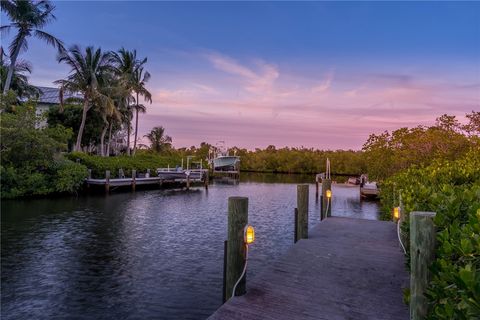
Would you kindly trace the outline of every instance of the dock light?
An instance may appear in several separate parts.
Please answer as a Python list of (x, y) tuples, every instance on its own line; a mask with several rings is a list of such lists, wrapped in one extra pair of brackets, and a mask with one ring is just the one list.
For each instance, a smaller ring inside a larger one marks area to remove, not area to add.
[(330, 199), (332, 197), (332, 193), (331, 190), (326, 190), (326, 197)]
[(393, 212), (394, 217), (395, 219), (399, 219), (400, 217), (400, 207), (394, 207)]
[(247, 225), (245, 228), (244, 235), (244, 240), (247, 245), (252, 244), (255, 240), (255, 233), (254, 229), (251, 225)]

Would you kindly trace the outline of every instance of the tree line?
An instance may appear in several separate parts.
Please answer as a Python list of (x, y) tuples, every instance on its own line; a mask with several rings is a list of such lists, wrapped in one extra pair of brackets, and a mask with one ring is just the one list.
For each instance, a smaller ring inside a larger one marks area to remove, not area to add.
[[(480, 145), (480, 112), (473, 111), (466, 115), (467, 122), (461, 123), (455, 116), (445, 114), (437, 118), (434, 125), (400, 128), (391, 132), (385, 131), (379, 134), (371, 134), (363, 145), (361, 150), (324, 150), (309, 148), (277, 148), (271, 145), (263, 149), (248, 150), (244, 148), (233, 147), (228, 151), (241, 157), (241, 170), (251, 171), (279, 173), (306, 173), (310, 174), (324, 172), (326, 159), (330, 159), (333, 173), (355, 174), (368, 173), (371, 179), (383, 180), (395, 174), (412, 166), (423, 166), (428, 165), (435, 159), (455, 160)], [(174, 151), (185, 155), (194, 155), (198, 158), (207, 159), (209, 149), (214, 147), (204, 141), (199, 147), (181, 148)]]

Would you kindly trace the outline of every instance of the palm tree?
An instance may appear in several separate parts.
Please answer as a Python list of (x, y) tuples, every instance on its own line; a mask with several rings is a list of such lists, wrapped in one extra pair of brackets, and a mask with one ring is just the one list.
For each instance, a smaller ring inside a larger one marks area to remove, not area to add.
[(105, 99), (95, 104), (95, 110), (101, 117), (104, 123), (100, 138), (100, 156), (106, 156), (105, 147), (105, 136), (109, 128), (112, 129), (112, 124), (120, 120), (120, 113), (115, 102), (116, 97), (118, 96), (121, 91), (116, 80), (113, 72), (110, 72), (100, 79), (99, 86), (99, 91), (104, 95), (111, 99)]
[[(39, 91), (36, 87), (29, 84), (28, 81), (27, 73), (31, 73), (32, 68), (30, 63), (26, 61), (22, 60), (17, 60), (15, 65), (10, 87), (16, 94), (17, 98), (28, 98), (38, 96)], [(3, 90), (3, 86), (6, 82), (6, 80), (10, 64), (7, 62), (5, 54), (3, 48), (0, 47), (0, 89)]]
[[(115, 64), (116, 70), (119, 80), (120, 84), (129, 95), (133, 92), (134, 82), (134, 74), (135, 70), (139, 64), (143, 64), (144, 62), (138, 60), (136, 56), (136, 50), (132, 51), (129, 51), (123, 48), (122, 48), (117, 52), (112, 53)], [(127, 154), (130, 154), (130, 143), (131, 129), (132, 109), (130, 103), (128, 103), (123, 111), (125, 117), (127, 128)], [(128, 99), (128, 102), (131, 102), (131, 99)]]
[(160, 152), (171, 147), (172, 139), (169, 135), (165, 135), (165, 129), (161, 126), (157, 127), (154, 127), (149, 134), (145, 135), (145, 137), (147, 137), (151, 143), (151, 149), (155, 151), (156, 152)]
[(83, 109), (82, 118), (75, 146), (73, 151), (80, 151), (82, 138), (86, 120), (87, 113), (93, 105), (97, 105), (107, 109), (114, 108), (112, 99), (105, 94), (101, 86), (107, 82), (107, 78), (111, 76), (112, 68), (112, 58), (111, 54), (102, 52), (100, 48), (87, 47), (83, 53), (79, 46), (73, 46), (67, 51), (63, 51), (58, 55), (57, 59), (59, 63), (65, 63), (72, 69), (66, 79), (58, 80), (54, 83), (61, 85), (62, 91), (77, 92), (83, 94)]
[[(135, 154), (136, 150), (138, 131), (138, 118), (139, 112), (146, 113), (146, 106), (139, 104), (139, 95), (142, 95), (145, 101), (152, 103), (152, 98), (151, 94), (145, 87), (146, 82), (150, 79), (150, 74), (146, 71), (139, 65), (136, 69), (134, 73), (134, 85), (133, 89), (136, 94), (136, 100), (135, 113), (136, 111), (135, 136), (134, 143), (133, 154)], [(147, 60), (146, 58), (142, 61), (146, 62)]]
[(15, 69), (17, 59), (20, 52), (27, 50), (28, 46), (27, 38), (33, 36), (56, 48), (60, 51), (64, 51), (63, 43), (58, 39), (52, 35), (42, 30), (49, 22), (56, 19), (52, 12), (56, 7), (46, 0), (35, 2), (28, 0), (0, 0), (1, 10), (5, 12), (12, 22), (8, 25), (0, 26), (2, 34), (10, 31), (13, 27), (18, 31), (9, 47), (10, 53), (10, 64), (2, 94), (6, 94), (10, 88)]
[(107, 125), (102, 133), (101, 141), (102, 151), (103, 153), (104, 136), (106, 132), (107, 126), (109, 131), (108, 138), (108, 142), (106, 151), (105, 155), (108, 157), (110, 153), (110, 147), (112, 140), (112, 131), (115, 124), (115, 128), (121, 127), (122, 123), (126, 122), (126, 114), (129, 116), (127, 116), (131, 121), (131, 112), (128, 112), (128, 107), (131, 103), (133, 99), (130, 93), (121, 83), (115, 73), (112, 76), (110, 89), (109, 96), (113, 99), (115, 108), (108, 110), (103, 110), (108, 112), (106, 112), (101, 115), (106, 117), (104, 117), (104, 121)]

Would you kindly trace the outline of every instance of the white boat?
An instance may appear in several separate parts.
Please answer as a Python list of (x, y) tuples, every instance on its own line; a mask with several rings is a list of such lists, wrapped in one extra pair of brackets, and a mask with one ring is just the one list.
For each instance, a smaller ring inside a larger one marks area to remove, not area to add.
[(347, 184), (354, 185), (359, 185), (360, 183), (360, 179), (357, 177), (350, 177), (349, 179), (348, 177)]
[(366, 175), (362, 175), (360, 179), (360, 194), (362, 198), (371, 199), (375, 199), (377, 198), (379, 194), (379, 190), (376, 182), (369, 182), (368, 180), (368, 176)]
[(210, 156), (211, 154), (210, 163), (212, 167), (213, 167), (214, 171), (238, 171), (240, 163), (240, 157), (235, 155), (229, 155), (227, 150), (223, 141), (217, 143), (216, 147), (211, 151)]

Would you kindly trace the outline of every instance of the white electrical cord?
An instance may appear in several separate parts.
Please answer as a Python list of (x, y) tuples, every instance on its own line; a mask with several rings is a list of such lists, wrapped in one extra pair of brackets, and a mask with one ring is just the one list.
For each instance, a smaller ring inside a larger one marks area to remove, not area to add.
[(405, 255), (407, 253), (405, 247), (402, 242), (400, 234), (400, 220), (398, 220), (397, 223), (397, 233), (399, 241), (404, 252)]
[(232, 291), (232, 299), (235, 295), (235, 292), (238, 284), (239, 284), (241, 280), (244, 276), (246, 271), (248, 259), (248, 244), (245, 244), (246, 248), (246, 251), (245, 256), (246, 254), (245, 264), (242, 272), (239, 278), (235, 284)]

